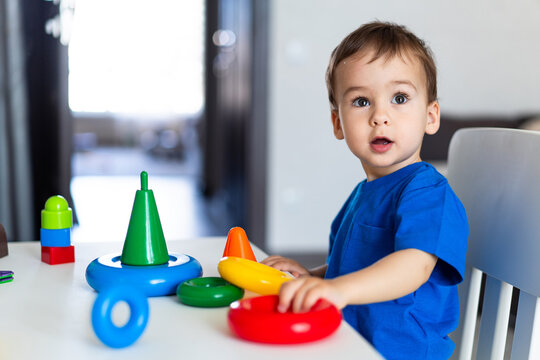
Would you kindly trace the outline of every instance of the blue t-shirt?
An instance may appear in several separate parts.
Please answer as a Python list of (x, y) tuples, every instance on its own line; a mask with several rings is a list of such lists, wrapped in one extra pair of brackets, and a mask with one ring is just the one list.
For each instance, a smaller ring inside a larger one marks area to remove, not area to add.
[(458, 327), (459, 305), (456, 285), (463, 280), (468, 232), (468, 225), (464, 208), (444, 177), (426, 162), (418, 162), (405, 167), (393, 173), (369, 182), (363, 181), (355, 188), (334, 220), (331, 227), (329, 256), (326, 278), (332, 278), (362, 269), (395, 251), (413, 248), (438, 256), (438, 261), (428, 281), (413, 293), (395, 300), (365, 305), (349, 305), (343, 309), (344, 319), (369, 341), (387, 359), (448, 359), (453, 352), (454, 344), (447, 335)]

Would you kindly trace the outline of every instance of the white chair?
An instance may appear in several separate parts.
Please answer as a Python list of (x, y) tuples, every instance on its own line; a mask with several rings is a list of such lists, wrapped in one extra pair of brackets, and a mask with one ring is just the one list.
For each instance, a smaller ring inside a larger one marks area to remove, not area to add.
[[(448, 163), (448, 177), (450, 184), (466, 208), (470, 229), (465, 280), (460, 287), (460, 326), (452, 336), (457, 346), (453, 357), (461, 360), (473, 358), (473, 347), (476, 353), (475, 359), (504, 359), (505, 353), (513, 359), (540, 359), (540, 136), (540, 132), (510, 129), (482, 128), (472, 128), (458, 131), (451, 140)], [(506, 348), (513, 288), (520, 289), (515, 326), (511, 351)], [(480, 295), (484, 282), (482, 310), (479, 315)]]

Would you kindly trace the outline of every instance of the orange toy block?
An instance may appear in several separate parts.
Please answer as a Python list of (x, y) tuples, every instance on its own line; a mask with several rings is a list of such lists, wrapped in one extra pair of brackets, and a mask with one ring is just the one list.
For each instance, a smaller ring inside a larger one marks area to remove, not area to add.
[(74, 251), (74, 246), (73, 245), (66, 247), (51, 247), (41, 246), (41, 260), (46, 263), (52, 265), (75, 262)]
[(244, 230), (240, 227), (234, 227), (229, 231), (223, 257), (231, 256), (232, 257), (238, 257), (254, 261), (257, 261), (253, 252), (246, 234)]

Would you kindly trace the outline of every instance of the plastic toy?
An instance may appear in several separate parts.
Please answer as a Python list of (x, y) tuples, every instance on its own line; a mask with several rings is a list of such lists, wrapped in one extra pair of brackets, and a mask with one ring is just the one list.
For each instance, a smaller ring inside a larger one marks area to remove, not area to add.
[(219, 277), (207, 277), (188, 280), (180, 284), (177, 289), (177, 296), (183, 304), (199, 307), (221, 307), (228, 306), (233, 302), (242, 298), (244, 294), (244, 290), (231, 284)]
[(332, 304), (321, 298), (307, 313), (278, 312), (277, 307), (279, 299), (275, 294), (270, 296), (263, 296), (241, 300), (231, 304), (228, 315), (228, 324), (233, 333), (245, 340), (256, 342), (278, 344), (291, 344), (315, 341), (327, 337), (336, 331), (341, 323), (342, 317), (338, 309)]
[(1, 272), (0, 270), (0, 284), (7, 283), (13, 281), (14, 277), (12, 276), (14, 275), (13, 271), (6, 270), (2, 270)]
[(54, 265), (74, 262), (75, 257), (74, 254), (74, 246), (62, 247), (51, 247), (41, 246), (41, 260), (46, 263), (50, 265)]
[(248, 259), (253, 261), (257, 261), (249, 242), (246, 234), (244, 230), (240, 227), (234, 227), (229, 230), (226, 244), (224, 252), (222, 257), (236, 257)]
[[(126, 265), (132, 265), (136, 266), (145, 265), (159, 265), (166, 264), (169, 260), (169, 256), (154, 196), (152, 190), (148, 189), (148, 177), (147, 173), (143, 171), (140, 176), (141, 178), (141, 190), (137, 190), (130, 220), (121, 258), (121, 262)], [(146, 248), (152, 251), (140, 251)]]
[(224, 279), (233, 284), (244, 289), (263, 295), (269, 295), (278, 294), (280, 288), (283, 283), (292, 279), (292, 277), (278, 270), (266, 265), (253, 261), (236, 257), (226, 257), (221, 259), (218, 265), (218, 270), (220, 274)]
[[(98, 295), (92, 309), (91, 318), (94, 331), (99, 340), (109, 347), (118, 348), (126, 347), (134, 343), (141, 335), (144, 331), (149, 317), (149, 306), (146, 297), (138, 290), (134, 288), (126, 286), (116, 286), (102, 290)], [(120, 301), (125, 301), (128, 305), (130, 309), (130, 317), (127, 323), (121, 327), (117, 327), (112, 320), (112, 311), (114, 307)]]
[(47, 247), (69, 247), (71, 244), (71, 233), (70, 228), (62, 229), (47, 229), (41, 228), (40, 233), (41, 245)]
[[(126, 284), (137, 288), (147, 296), (161, 296), (174, 294), (179, 283), (202, 275), (202, 268), (199, 262), (194, 258), (184, 254), (168, 253), (152, 190), (148, 190), (148, 175), (144, 170), (141, 174), (141, 190), (137, 190), (129, 226), (122, 253), (105, 255), (94, 260), (87, 266), (86, 277), (88, 284), (98, 292), (110, 286)], [(166, 261), (162, 261), (165, 253)]]
[(0, 258), (1, 258), (8, 255), (7, 235), (6, 234), (5, 230), (2, 224), (0, 222)]
[(120, 254), (109, 254), (100, 257), (92, 261), (88, 266), (86, 272), (86, 279), (89, 285), (98, 292), (105, 288), (112, 286), (126, 284), (137, 288), (143, 292), (146, 296), (151, 297), (170, 295), (175, 294), (178, 284), (186, 280), (201, 276), (202, 270), (200, 263), (192, 257), (182, 254), (170, 254), (168, 263), (163, 265), (145, 266), (133, 266), (121, 264)]
[(64, 229), (73, 227), (72, 216), (72, 210), (69, 206), (65, 198), (59, 195), (56, 195), (51, 197), (46, 201), (45, 206), (41, 213), (41, 227), (45, 229)]
[(49, 197), (46, 202), (44, 208), (41, 212), (41, 227), (40, 232), (42, 251), (42, 261), (51, 265), (75, 262), (74, 248), (71, 244), (71, 228), (73, 225), (72, 214), (72, 210), (69, 206), (65, 198), (59, 195)]

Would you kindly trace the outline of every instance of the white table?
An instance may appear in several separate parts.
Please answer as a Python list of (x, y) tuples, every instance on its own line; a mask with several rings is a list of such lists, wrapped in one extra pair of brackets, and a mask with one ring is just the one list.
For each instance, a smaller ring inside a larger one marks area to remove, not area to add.
[[(185, 306), (179, 302), (176, 296), (149, 298), (150, 312), (148, 324), (142, 336), (132, 346), (122, 349), (111, 349), (100, 342), (94, 334), (90, 320), (90, 312), (97, 294), (87, 283), (85, 277), (86, 266), (94, 259), (108, 253), (121, 253), (123, 243), (116, 242), (84, 243), (75, 243), (76, 263), (51, 266), (40, 261), (40, 242), (26, 243), (9, 243), (9, 256), (0, 259), (0, 270), (14, 270), (14, 282), (0, 285), (0, 359), (169, 359), (291, 359), (382, 359), (369, 343), (344, 322), (332, 336), (317, 342), (298, 345), (267, 345), (247, 342), (234, 337), (227, 325), (227, 308), (198, 308)], [(192, 240), (168, 242), (168, 251), (188, 254), (200, 261), (204, 272), (203, 276), (218, 276), (217, 264), (225, 246), (225, 238), (202, 238)], [(266, 256), (263, 252), (254, 247), (255, 256), (260, 260)]]

